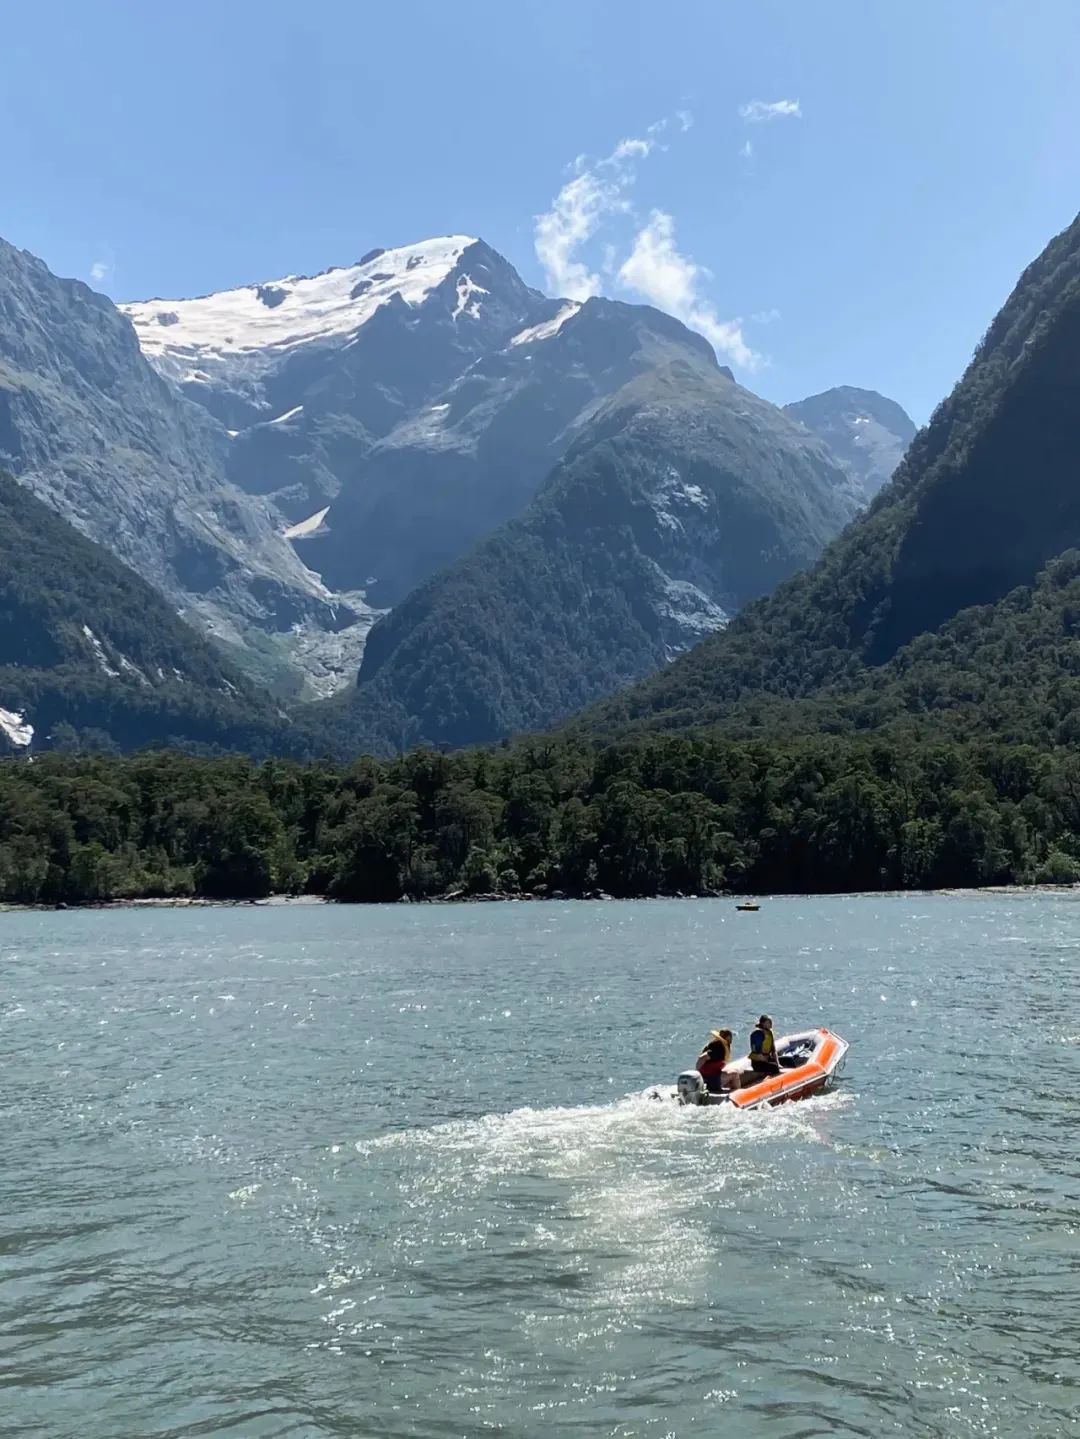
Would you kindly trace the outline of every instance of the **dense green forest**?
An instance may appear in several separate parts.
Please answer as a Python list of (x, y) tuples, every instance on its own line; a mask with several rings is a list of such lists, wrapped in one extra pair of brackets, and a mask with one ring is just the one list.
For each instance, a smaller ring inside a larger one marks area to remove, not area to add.
[(0, 901), (79, 904), (140, 896), (262, 897), (273, 892), (318, 893), (342, 900), (373, 901), (483, 894), (640, 896), (715, 893), (722, 890), (819, 892), (1080, 879), (1080, 752), (998, 744), (910, 743), (882, 738), (821, 737), (769, 742), (664, 737), (596, 749), (566, 741), (533, 741), (493, 752), (443, 753), (419, 749), (387, 763), (365, 758), (351, 765), (193, 758), (173, 752), (150, 752), (125, 758), (51, 755), (0, 762)]
[[(996, 604), (967, 608), (938, 630), (915, 638), (883, 666), (853, 666), (845, 676), (803, 698), (751, 691), (723, 706), (701, 684), (702, 672), (685, 670), (678, 702), (662, 718), (671, 730), (783, 741), (798, 735), (876, 734), (909, 748), (926, 742), (969, 741), (974, 738), (1047, 747), (1080, 741), (1080, 550), (1072, 549), (1055, 558), (1030, 586), (1020, 586)], [(624, 738), (655, 729), (656, 717), (640, 715), (625, 727)], [(585, 715), (579, 725), (586, 734), (595, 716)]]

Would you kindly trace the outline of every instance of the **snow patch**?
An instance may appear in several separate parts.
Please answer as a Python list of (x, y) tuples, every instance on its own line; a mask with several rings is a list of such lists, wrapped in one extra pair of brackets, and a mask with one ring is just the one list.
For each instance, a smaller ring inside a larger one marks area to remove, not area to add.
[(305, 519), (285, 529), (283, 533), (284, 538), (292, 540), (312, 535), (320, 528), (329, 510), (329, 505)]
[(549, 320), (521, 331), (510, 340), (509, 347), (517, 346), (543, 340), (554, 336), (568, 320), (580, 310), (581, 302), (569, 301)]
[(703, 511), (709, 508), (709, 498), (700, 486), (683, 480), (676, 468), (668, 466), (661, 478), (652, 497), (652, 507), (660, 526), (670, 530), (683, 529), (683, 521), (673, 511), (673, 507), (677, 509), (691, 505)]
[[(363, 264), (331, 269), (313, 277), (295, 276), (191, 299), (130, 302), (117, 307), (132, 321), (142, 350), (162, 373), (177, 381), (209, 381), (211, 372), (241, 372), (249, 376), (269, 369), (284, 352), (333, 337), (351, 337), (386, 303), (396, 297), (411, 307), (419, 306), (452, 272), (466, 249), (476, 242), (472, 237), (455, 235), (383, 252)], [(469, 313), (481, 288), (464, 276), (458, 285), (458, 313)], [(273, 292), (275, 303), (269, 307), (262, 297)]]
[(727, 626), (731, 616), (701, 589), (690, 582), (672, 579), (657, 567), (658, 576), (661, 582), (664, 596), (657, 606), (657, 612), (677, 629), (678, 643), (666, 646), (669, 661), (710, 634)]
[(34, 726), (27, 722), (24, 714), (0, 707), (0, 730), (5, 734), (12, 745), (21, 748), (27, 747), (31, 744), (34, 733)]
[(112, 667), (109, 663), (102, 644), (90, 627), (84, 624), (82, 628), (82, 632), (90, 644), (102, 670), (110, 677), (119, 677), (120, 672)]
[(138, 666), (137, 666), (125, 656), (120, 655), (118, 660), (122, 671), (134, 675), (139, 682), (145, 686), (149, 686), (150, 682)]
[(469, 275), (464, 274), (457, 280), (457, 302), (451, 318), (455, 320), (464, 315), (468, 318), (478, 318), (479, 314), (478, 302), (470, 298), (475, 295), (480, 296), (486, 295), (490, 292), (474, 283)]

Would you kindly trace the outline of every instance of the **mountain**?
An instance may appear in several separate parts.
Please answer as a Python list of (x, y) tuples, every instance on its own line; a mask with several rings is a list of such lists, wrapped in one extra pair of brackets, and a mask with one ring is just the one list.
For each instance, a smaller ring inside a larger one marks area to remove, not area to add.
[[(1080, 404), (1080, 216), (1027, 269), (983, 339), (961, 381), (915, 439), (891, 483), (811, 568), (744, 612), (724, 634), (712, 637), (661, 674), (599, 707), (582, 722), (606, 734), (632, 727), (677, 728), (721, 721), (731, 727), (758, 725), (786, 702), (812, 697), (841, 707), (840, 723), (871, 723), (892, 705), (918, 714), (958, 700), (970, 646), (977, 646), (978, 685), (995, 691), (1000, 708), (1002, 684), (1013, 687), (1012, 703), (1025, 703), (1024, 688), (1033, 678), (1025, 644), (1044, 646), (1040, 685), (1067, 684), (1075, 670), (1076, 614), (1068, 565), (1064, 580), (1051, 561), (1080, 545)], [(798, 717), (789, 705), (785, 725)]]
[(476, 359), (508, 342), (523, 326), (548, 318), (557, 306), (524, 285), (510, 264), (482, 241), (452, 235), (395, 249), (371, 251), (355, 265), (329, 269), (313, 277), (293, 276), (193, 299), (144, 301), (120, 306), (133, 323), (143, 351), (160, 373), (229, 427), (229, 478), (250, 493), (270, 496), (286, 518), (298, 525), (325, 506), (356, 477), (374, 443), (421, 411), (432, 395), (465, 372)]
[(146, 363), (130, 324), (109, 300), (78, 281), (57, 278), (36, 258), (0, 240), (0, 463), (74, 525), (130, 565), (194, 622), (250, 658), (275, 646), (295, 647), (309, 631), (333, 634), (361, 618), (332, 598), (316, 576), (303, 567), (272, 509), (229, 483), (226, 476), (227, 434), (203, 409), (187, 401)]
[(604, 401), (632, 380), (680, 359), (716, 370), (715, 356), (706, 341), (660, 311), (596, 298), (581, 305), (566, 301), (551, 318), (514, 333), (506, 344), (480, 358), (414, 418), (400, 424), (370, 452), (359, 481), (345, 489), (329, 509), (323, 526), (302, 548), (306, 558), (333, 586), (360, 586), (378, 605), (393, 605), (443, 567), (465, 556), (478, 541), (523, 511), (542, 483)]
[[(858, 487), (821, 443), (777, 409), (736, 384), (698, 337), (665, 319), (666, 361), (631, 379), (597, 408), (527, 509), (459, 561), (426, 582), (372, 629), (351, 714), (360, 742), (384, 750), (420, 740), (453, 746), (486, 741), (553, 723), (576, 708), (650, 671), (727, 622), (737, 610), (813, 559), (859, 507)], [(585, 319), (591, 301), (563, 332)], [(603, 321), (609, 310), (603, 301), (594, 313)]]
[[(573, 453), (576, 479), (559, 505), (577, 504), (587, 524), (552, 570), (614, 575), (592, 618), (610, 631), (592, 679), (542, 681), (532, 700), (509, 698), (479, 728), (502, 733), (521, 716), (543, 723), (664, 661), (817, 553), (852, 513), (855, 491), (811, 434), (731, 383), (706, 341), (659, 311), (596, 298), (581, 304), (541, 296), (482, 240), (453, 236), (366, 254), (357, 264), (198, 297), (113, 305), (8, 246), (16, 303), (0, 321), (12, 402), (0, 410), (0, 447), (20, 479), (162, 590), (180, 612), (235, 649), (245, 668), (284, 696), (329, 695), (358, 664), (377, 614), (417, 594), (415, 606), (383, 628), (362, 682), (404, 663), (403, 637), (435, 625), (440, 602), (423, 586), (463, 562), (479, 575), (471, 551), (527, 511), (539, 489)], [(693, 513), (657, 521), (662, 447), (710, 471)], [(599, 479), (582, 479), (583, 452), (620, 431), (614, 500)], [(573, 614), (560, 629), (568, 646), (594, 642)], [(650, 534), (625, 536), (626, 514), (651, 513)], [(527, 530), (550, 535), (550, 495)], [(743, 531), (756, 536), (744, 554), (728, 542)], [(434, 661), (424, 660), (407, 686), (413, 692)], [(457, 732), (449, 711), (438, 732)], [(406, 711), (429, 732), (416, 703)], [(392, 684), (396, 708), (405, 678)], [(682, 396), (674, 375), (690, 376)]]
[(843, 461), (860, 482), (868, 499), (872, 499), (893, 474), (916, 433), (916, 427), (901, 406), (874, 391), (845, 386), (835, 388), (784, 407), (787, 413), (825, 441), (835, 455)]
[(687, 352), (712, 359), (708, 343), (656, 310), (595, 299), (584, 304), (548, 299), (525, 286), (510, 264), (481, 240), (453, 236), (367, 255), (357, 264), (310, 277), (291, 277), (192, 300), (160, 300), (122, 306), (155, 368), (230, 427), (229, 476), (241, 489), (268, 497), (290, 523), (286, 532), (305, 562), (332, 590), (390, 607), (509, 518), (520, 513), (594, 410), (630, 379)]
[(270, 704), (255, 692), (214, 646), (179, 619), (162, 595), (107, 551), (86, 538), (14, 480), (0, 472), (0, 749), (23, 751), (59, 742), (61, 726), (70, 745), (81, 735), (86, 742), (129, 748), (164, 742), (264, 752), (292, 744), (288, 728)]

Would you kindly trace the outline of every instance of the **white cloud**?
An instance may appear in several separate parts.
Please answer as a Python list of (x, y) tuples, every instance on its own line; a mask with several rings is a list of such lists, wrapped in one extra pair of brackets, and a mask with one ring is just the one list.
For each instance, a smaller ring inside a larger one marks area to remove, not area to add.
[(661, 137), (676, 123), (683, 134), (693, 125), (693, 116), (686, 109), (648, 125), (644, 137), (623, 138), (609, 155), (591, 164), (580, 154), (571, 168), (573, 176), (557, 194), (549, 210), (535, 219), (534, 248), (544, 271), (548, 288), (558, 295), (583, 301), (600, 291), (600, 276), (578, 257), (580, 250), (597, 232), (606, 219), (631, 209), (625, 195), (635, 180), (634, 165), (662, 146)]
[(631, 252), (619, 269), (618, 277), (621, 284), (677, 318), (706, 337), (718, 352), (743, 368), (756, 369), (762, 358), (748, 346), (744, 338), (741, 319), (723, 320), (701, 292), (702, 283), (710, 278), (709, 272), (676, 249), (674, 218), (664, 211), (654, 209), (647, 224), (638, 231)]
[[(675, 124), (683, 133), (693, 124), (690, 112), (682, 111), (647, 127), (644, 137), (624, 137), (609, 155), (592, 163), (580, 155), (571, 168), (572, 176), (559, 191), (547, 212), (536, 217), (534, 243), (550, 292), (581, 301), (601, 292), (602, 276), (678, 318), (707, 338), (721, 356), (746, 369), (755, 369), (764, 361), (744, 340), (741, 319), (723, 320), (703, 291), (711, 277), (708, 271), (676, 248), (674, 217), (661, 209), (653, 209), (647, 223), (636, 220), (638, 228), (629, 254), (619, 263), (617, 248), (605, 242), (598, 274), (582, 256), (583, 249), (614, 216), (634, 215), (628, 193), (635, 180), (637, 164), (663, 145), (660, 138)], [(748, 141), (743, 153), (750, 159), (754, 150)]]
[(623, 139), (617, 146), (610, 157), (611, 161), (616, 162), (632, 158), (644, 158), (649, 154), (654, 145), (653, 141), (634, 138)]
[(741, 158), (746, 161), (752, 161), (754, 157), (754, 147), (751, 140), (747, 139), (741, 148), (739, 152)]
[(547, 286), (557, 295), (582, 301), (599, 292), (601, 278), (577, 257), (581, 247), (597, 232), (605, 218), (628, 209), (625, 193), (634, 180), (633, 163), (648, 156), (658, 143), (657, 137), (667, 122), (663, 121), (649, 127), (649, 138), (624, 138), (608, 156), (588, 166), (584, 155), (574, 161), (574, 177), (561, 188), (548, 211), (535, 219), (534, 249), (544, 270)]
[(595, 171), (587, 170), (570, 181), (559, 191), (550, 210), (537, 218), (534, 240), (536, 254), (543, 267), (548, 288), (557, 295), (580, 300), (586, 299), (599, 291), (600, 278), (576, 257), (579, 249), (596, 231), (604, 217), (623, 206), (622, 190), (627, 182), (621, 177), (605, 179)]
[(108, 262), (101, 259), (96, 259), (92, 264), (90, 268), (90, 278), (96, 282), (102, 282), (106, 281), (111, 277), (112, 271), (112, 265)]
[(755, 99), (739, 107), (739, 117), (748, 123), (761, 123), (780, 118), (802, 118), (802, 113), (799, 99), (782, 99), (771, 103)]

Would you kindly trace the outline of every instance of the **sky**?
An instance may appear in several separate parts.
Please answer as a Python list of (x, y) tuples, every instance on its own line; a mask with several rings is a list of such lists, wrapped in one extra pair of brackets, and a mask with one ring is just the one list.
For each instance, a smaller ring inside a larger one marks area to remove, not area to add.
[(880, 389), (922, 423), (951, 387), (1023, 268), (1080, 209), (1080, 0), (653, 0), (412, 0), (398, 7), (366, 0), (183, 0), (39, 0), (35, 5), (1, 5), (0, 124), (5, 139), (0, 235), (119, 300), (192, 295), (355, 261), (368, 250), (456, 232), (483, 237), (547, 293), (598, 294), (659, 304), (706, 334), (745, 385), (782, 404), (842, 383)]

